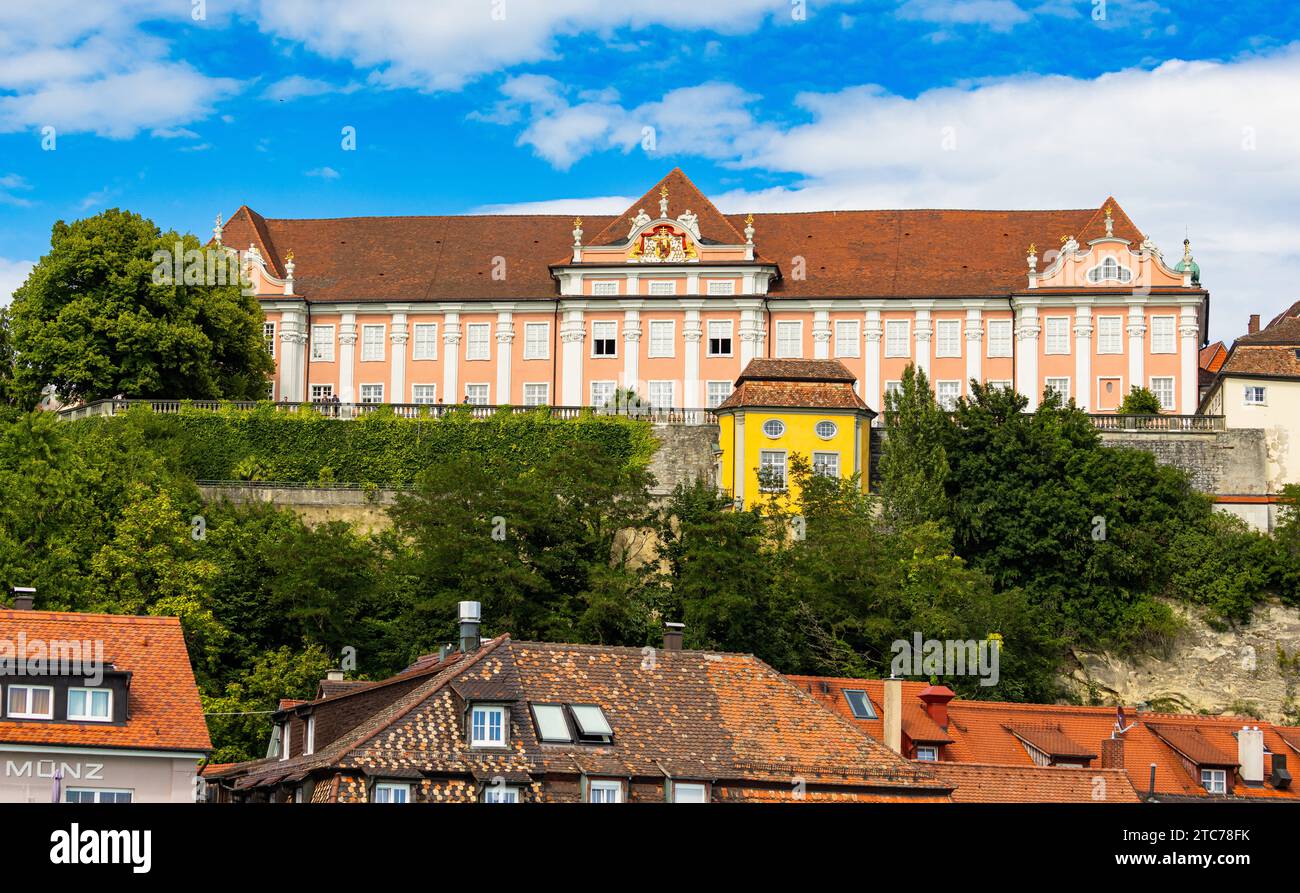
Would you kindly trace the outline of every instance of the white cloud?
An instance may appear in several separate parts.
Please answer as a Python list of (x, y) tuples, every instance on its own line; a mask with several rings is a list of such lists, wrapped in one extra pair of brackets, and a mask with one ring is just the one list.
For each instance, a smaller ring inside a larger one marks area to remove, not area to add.
[(996, 31), (1009, 31), (1016, 25), (1029, 21), (1031, 17), (1012, 0), (906, 0), (895, 13), (900, 19), (947, 25), (984, 25)]
[(22, 260), (12, 260), (0, 257), (0, 307), (6, 306), (10, 303), (13, 292), (24, 283), (34, 265), (34, 261)]
[(30, 200), (16, 193), (31, 191), (32, 186), (25, 178), (17, 174), (10, 173), (0, 176), (0, 204), (6, 204), (21, 207), (27, 207), (33, 204)]
[(339, 172), (331, 167), (327, 166), (323, 166), (318, 168), (312, 169), (305, 172), (306, 176), (329, 180), (337, 179), (341, 176)]
[(335, 94), (350, 94), (362, 88), (361, 84), (353, 82), (341, 85), (318, 79), (309, 78), (298, 75), (293, 75), (270, 84), (263, 93), (263, 97), (270, 100), (287, 101), (299, 98)]

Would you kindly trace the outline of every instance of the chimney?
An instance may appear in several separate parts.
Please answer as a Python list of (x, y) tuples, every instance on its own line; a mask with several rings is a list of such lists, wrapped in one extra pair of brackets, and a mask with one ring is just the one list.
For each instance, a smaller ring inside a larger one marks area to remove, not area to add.
[(1250, 314), (1248, 322), (1248, 334), (1254, 334), (1258, 332), (1260, 328), (1260, 314)]
[(1279, 753), (1274, 753), (1271, 760), (1272, 764), (1272, 771), (1270, 777), (1270, 782), (1276, 789), (1283, 790), (1289, 788), (1291, 781), (1291, 776), (1287, 768), (1287, 758), (1285, 754)]
[(1263, 761), (1264, 741), (1262, 732), (1258, 726), (1252, 727), (1245, 726), (1237, 733), (1239, 772), (1244, 783), (1253, 786), (1261, 786), (1264, 780)]
[(892, 678), (884, 680), (884, 744), (896, 753), (901, 753), (902, 747), (901, 735), (902, 717), (902, 679)]
[(476, 601), (460, 601), (458, 607), (460, 626), (460, 648), (463, 653), (467, 654), (477, 651), (480, 645), (480, 634), (481, 604)]
[(682, 651), (684, 623), (676, 622), (664, 622), (665, 629), (663, 635), (663, 651)]
[(332, 682), (339, 682), (344, 681), (345, 675), (342, 669), (336, 669), (330, 669), (327, 673), (326, 680)]
[(13, 609), (16, 610), (28, 611), (33, 610), (35, 590), (33, 587), (16, 587), (13, 587)]
[(955, 697), (955, 693), (946, 686), (932, 684), (920, 692), (918, 696), (925, 705), (925, 712), (937, 725), (946, 730), (948, 726), (948, 703)]
[(1102, 740), (1100, 757), (1102, 769), (1124, 769), (1124, 739), (1117, 736)]

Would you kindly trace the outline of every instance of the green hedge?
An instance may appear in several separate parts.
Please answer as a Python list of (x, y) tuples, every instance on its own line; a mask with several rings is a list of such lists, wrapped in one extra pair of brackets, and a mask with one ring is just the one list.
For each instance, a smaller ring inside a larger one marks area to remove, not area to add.
[(614, 460), (634, 467), (647, 464), (657, 445), (647, 424), (620, 417), (585, 414), (577, 419), (554, 419), (545, 409), (524, 413), (500, 412), (486, 419), (474, 419), (464, 410), (450, 412), (440, 418), (404, 419), (385, 409), (357, 420), (328, 419), (312, 412), (288, 415), (269, 404), (250, 410), (225, 409), (217, 411), (185, 408), (178, 414), (156, 414), (141, 406), (115, 418), (92, 418), (69, 423), (87, 432), (122, 425), (140, 426), (159, 447), (166, 440), (182, 471), (198, 480), (258, 480), (312, 483), (343, 482), (402, 488), (412, 484), (420, 470), (447, 457), (466, 454), (503, 456), (525, 468), (541, 458), (583, 441), (599, 445)]

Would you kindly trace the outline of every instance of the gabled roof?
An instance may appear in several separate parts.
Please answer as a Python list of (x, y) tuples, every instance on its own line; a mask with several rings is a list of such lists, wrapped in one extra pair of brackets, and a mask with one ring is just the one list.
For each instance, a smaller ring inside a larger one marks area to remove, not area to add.
[(660, 190), (668, 188), (669, 213), (674, 219), (688, 209), (696, 215), (701, 239), (706, 242), (733, 245), (743, 244), (745, 240), (741, 232), (714, 205), (679, 168), (674, 168), (639, 199), (635, 201), (620, 215), (608, 223), (588, 244), (596, 246), (618, 244), (625, 244), (632, 219), (643, 209), (653, 218), (659, 218)]
[(742, 371), (736, 382), (736, 388), (716, 409), (720, 411), (749, 407), (782, 408), (842, 409), (876, 415), (852, 388), (856, 379), (843, 364), (836, 360), (754, 359)]
[(1059, 723), (1035, 723), (1014, 722), (1005, 724), (1005, 728), (1018, 738), (1044, 754), (1054, 759), (1075, 760), (1091, 760), (1097, 757), (1096, 748), (1086, 747), (1072, 740), (1064, 731)]
[(1147, 722), (1146, 727), (1182, 755), (1198, 766), (1223, 767), (1234, 767), (1238, 765), (1237, 755), (1222, 751), (1203, 735), (1198, 728), (1168, 724)]
[(27, 722), (20, 720), (0, 720), (0, 743), (210, 752), (212, 747), (179, 620), (174, 617), (160, 617), (21, 610), (0, 610), (0, 638), (17, 643), (23, 635), (31, 648), (38, 641), (103, 641), (103, 660), (118, 670), (130, 672), (128, 718), (124, 725), (87, 722)]
[(1199, 355), (1199, 366), (1201, 370), (1213, 373), (1218, 372), (1227, 356), (1227, 348), (1221, 340), (1201, 348)]
[(736, 384), (748, 381), (823, 382), (835, 382), (853, 384), (857, 379), (840, 360), (793, 359), (779, 359), (757, 358), (750, 361), (742, 371), (737, 379)]
[(1219, 373), (1224, 376), (1232, 374), (1290, 379), (1300, 378), (1300, 302), (1297, 302), (1259, 331), (1241, 336), (1236, 340), (1219, 367)]

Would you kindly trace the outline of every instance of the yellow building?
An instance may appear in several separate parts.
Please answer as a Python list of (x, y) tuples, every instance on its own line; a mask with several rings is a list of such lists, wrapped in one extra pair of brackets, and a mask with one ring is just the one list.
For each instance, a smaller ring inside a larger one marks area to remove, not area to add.
[(720, 426), (720, 458), (719, 485), (733, 496), (742, 507), (767, 494), (787, 494), (797, 503), (798, 495), (790, 481), (790, 459), (796, 453), (807, 459), (817, 472), (847, 478), (860, 475), (862, 490), (866, 492), (871, 421), (876, 415), (854, 390), (855, 378), (843, 364), (835, 360), (755, 359), (748, 364), (736, 381), (736, 390), (716, 409)]

